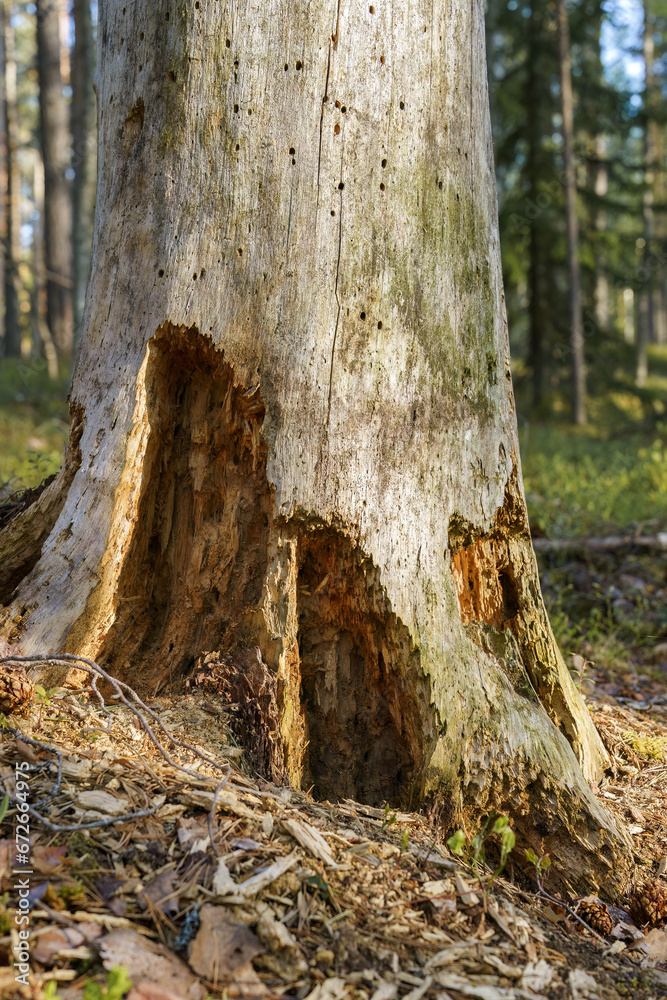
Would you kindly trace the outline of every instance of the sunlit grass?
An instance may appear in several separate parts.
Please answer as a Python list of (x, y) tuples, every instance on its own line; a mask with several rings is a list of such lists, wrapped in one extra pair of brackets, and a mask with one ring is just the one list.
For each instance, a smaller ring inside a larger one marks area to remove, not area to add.
[(64, 372), (58, 380), (53, 381), (49, 378), (44, 365), (39, 359), (25, 362), (4, 358), (0, 364), (0, 496), (30, 486), (34, 486), (59, 469), (62, 462), (63, 449), (68, 437), (69, 425), (66, 397), (69, 375)]
[(652, 533), (667, 529), (667, 446), (663, 426), (649, 435), (609, 436), (599, 428), (580, 430), (564, 426), (524, 426), (520, 435), (524, 480), (531, 523), (552, 538), (634, 531), (642, 524), (644, 530)]

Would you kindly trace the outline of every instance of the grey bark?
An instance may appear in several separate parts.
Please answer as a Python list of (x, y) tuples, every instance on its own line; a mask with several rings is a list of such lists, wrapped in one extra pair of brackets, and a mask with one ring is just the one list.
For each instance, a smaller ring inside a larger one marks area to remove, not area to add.
[(44, 226), (48, 321), (53, 340), (60, 355), (68, 356), (73, 348), (73, 326), (71, 280), (71, 254), (72, 216), (70, 195), (66, 173), (70, 163), (70, 139), (67, 108), (61, 75), (60, 0), (37, 0), (37, 35), (38, 71), (40, 98), (40, 135), (45, 177), (45, 209)]
[(73, 432), (60, 478), (0, 534), (0, 625), (25, 650), (85, 651), (151, 692), (178, 685), (202, 651), (219, 651), (243, 663), (256, 646), (274, 677), (285, 765), (291, 781), (333, 798), (352, 794), (367, 801), (427, 802), (449, 822), (474, 827), (491, 808), (510, 811), (523, 844), (550, 851), (560, 882), (573, 890), (600, 885), (612, 895), (623, 886), (630, 857), (628, 838), (589, 790), (609, 760), (555, 644), (543, 606), (523, 497), (502, 285), (480, 1), (408, 0), (380, 5), (269, 0), (261, 10), (246, 0), (175, 9), (156, 2), (141, 8), (105, 0), (100, 27), (98, 204), (82, 342), (71, 393)]

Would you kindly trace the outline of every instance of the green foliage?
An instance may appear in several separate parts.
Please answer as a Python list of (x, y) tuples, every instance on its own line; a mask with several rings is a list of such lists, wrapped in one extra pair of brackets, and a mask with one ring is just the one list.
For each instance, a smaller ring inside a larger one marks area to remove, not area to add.
[(61, 1000), (60, 996), (57, 991), (58, 987), (57, 981), (51, 980), (44, 985), (43, 992), (46, 1000)]
[(86, 983), (83, 994), (83, 1000), (121, 1000), (132, 987), (132, 982), (129, 977), (127, 968), (120, 966), (115, 966), (107, 974), (105, 987), (95, 982)]
[(21, 489), (38, 485), (46, 477), (58, 471), (62, 462), (63, 448), (70, 432), (66, 398), (69, 375), (65, 373), (55, 382), (49, 379), (44, 362), (38, 358), (25, 361), (4, 358), (0, 365), (0, 439), (3, 443), (0, 452), (0, 497)]
[(6, 793), (0, 803), (0, 823), (4, 818), (9, 806), (9, 797)]
[(501, 816), (496, 818), (491, 814), (480, 831), (469, 842), (462, 829), (457, 831), (447, 840), (447, 845), (452, 853), (466, 861), (480, 879), (486, 862), (486, 853), (485, 846), (490, 836), (495, 835), (500, 839), (500, 859), (499, 864), (487, 884), (487, 888), (503, 870), (510, 854), (516, 844), (516, 839), (507, 816)]
[(397, 818), (396, 813), (392, 813), (389, 804), (385, 802), (383, 823), (381, 828), (383, 831), (397, 822)]
[(534, 868), (539, 879), (551, 864), (549, 857), (545, 855), (538, 857), (532, 849), (527, 849), (525, 852), (526, 859)]
[(608, 436), (594, 429), (580, 430), (558, 426), (535, 426), (522, 433), (522, 457), (524, 480), (531, 523), (552, 538), (633, 532), (639, 524), (649, 525), (652, 532), (667, 528), (667, 440), (659, 435)]

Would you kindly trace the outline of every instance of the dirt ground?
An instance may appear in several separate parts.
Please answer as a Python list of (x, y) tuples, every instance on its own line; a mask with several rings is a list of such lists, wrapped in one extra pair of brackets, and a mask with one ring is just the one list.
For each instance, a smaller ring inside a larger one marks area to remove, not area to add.
[[(0, 833), (0, 997), (130, 1000), (293, 997), (297, 1000), (438, 1000), (535, 998), (590, 1000), (667, 997), (667, 939), (659, 903), (656, 927), (638, 926), (626, 906), (603, 907), (608, 923), (599, 939), (564, 908), (547, 900), (512, 860), (490, 888), (490, 868), (474, 870), (447, 848), (446, 835), (423, 815), (344, 802), (314, 802), (308, 795), (259, 779), (234, 738), (233, 714), (211, 676), (188, 691), (140, 705), (120, 703), (109, 686), (103, 687), (105, 708), (85, 673), (56, 691), (38, 692), (26, 716), (9, 716), (0, 734), (0, 774), (9, 795)], [(573, 659), (573, 669), (613, 765), (595, 793), (623, 820), (633, 839), (637, 887), (651, 879), (664, 888), (667, 919), (667, 833), (667, 643), (639, 628), (620, 654), (592, 665), (585, 654)], [(648, 584), (637, 574), (620, 588), (626, 615), (638, 607), (659, 632), (662, 596), (659, 564)], [(29, 867), (18, 862), (16, 840), (25, 780), (27, 801), (51, 827), (29, 814)], [(576, 561), (564, 575), (578, 573), (581, 589), (607, 586), (607, 568)], [(554, 601), (554, 580), (563, 578), (563, 565), (542, 574), (548, 600)], [(29, 953), (28, 985), (17, 983), (14, 962)], [(20, 910), (17, 884), (27, 882), (30, 910)], [(613, 575), (633, 576), (617, 563)]]

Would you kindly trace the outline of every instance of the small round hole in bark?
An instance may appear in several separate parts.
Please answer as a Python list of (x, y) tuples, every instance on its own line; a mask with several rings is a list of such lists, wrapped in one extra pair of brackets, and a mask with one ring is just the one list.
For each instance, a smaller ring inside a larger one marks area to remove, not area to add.
[(377, 327), (379, 331), (380, 330), (381, 330), (383, 325), (382, 322), (383, 321), (378, 321)]
[(442, 190), (443, 188), (443, 181), (439, 181), (438, 184), (439, 189)]
[(335, 214), (335, 210), (332, 209), (330, 213), (332, 217), (334, 217), (336, 213)]
[(380, 190), (383, 191), (385, 190), (385, 185), (382, 181), (380, 184)]
[(225, 46), (226, 44), (226, 48), (230, 48), (231, 47), (231, 43), (230, 39), (226, 39)]
[(341, 181), (338, 186), (339, 191), (340, 190), (343, 190), (345, 185), (344, 186), (344, 182)]
[(199, 0), (196, 0), (195, 5), (195, 9), (199, 9), (200, 7), (200, 5)]
[(347, 113), (347, 107), (343, 105), (341, 108), (341, 112), (344, 114)]
[(335, 107), (339, 109), (341, 108), (341, 102), (337, 100), (335, 103)]
[(383, 54), (380, 58), (380, 61), (383, 66), (385, 63), (385, 57)]
[(194, 273), (193, 276), (193, 280), (196, 281), (198, 276), (197, 273)]
[(168, 77), (171, 82), (175, 82), (176, 78), (176, 75), (174, 71), (170, 70), (168, 73)]
[(360, 318), (362, 321), (365, 320), (366, 316), (365, 310), (360, 313)]
[(376, 13), (375, 12), (375, 8), (372, 4), (369, 8), (369, 12), (372, 14)]
[(404, 110), (405, 106), (404, 102), (400, 100), (399, 105), (400, 109), (403, 110)]
[(386, 168), (388, 162), (386, 158), (381, 161), (381, 165), (383, 169)]
[(158, 275), (159, 277), (163, 277), (165, 272), (164, 271), (163, 269), (159, 269), (158, 271)]
[(285, 63), (284, 66), (284, 70), (287, 71), (288, 71), (289, 67), (288, 63)]
[(165, 16), (165, 20), (168, 21), (169, 21), (169, 12), (166, 12)]
[(292, 165), (295, 165), (296, 161), (295, 158), (292, 158)]
[(289, 152), (290, 156), (294, 156), (295, 154), (295, 149), (294, 147), (290, 147)]
[(240, 145), (238, 142), (235, 147), (236, 151), (239, 151), (240, 149)]
[(297, 61), (296, 64), (296, 70), (299, 71), (302, 69), (302, 63), (301, 61)]
[(340, 124), (336, 123), (334, 127), (334, 134), (337, 135), (341, 132)]
[(240, 105), (236, 104), (234, 106), (234, 113), (236, 113), (236, 115), (239, 111), (239, 106)]
[(239, 256), (242, 256), (243, 252), (243, 250), (242, 248), (238, 248), (238, 252)]

